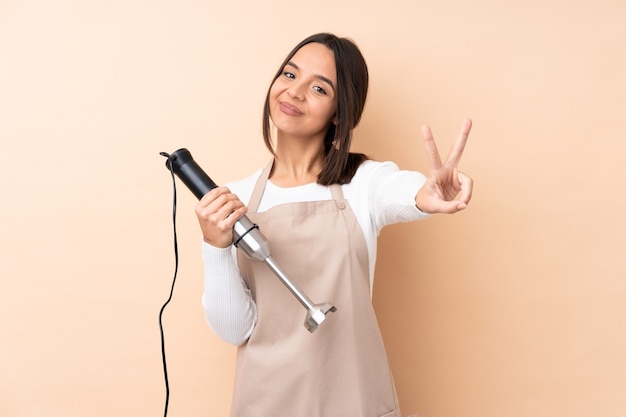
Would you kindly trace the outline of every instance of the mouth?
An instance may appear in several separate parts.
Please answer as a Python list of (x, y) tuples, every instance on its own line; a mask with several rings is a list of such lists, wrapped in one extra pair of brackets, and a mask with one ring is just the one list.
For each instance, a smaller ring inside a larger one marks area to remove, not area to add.
[(280, 111), (290, 116), (301, 116), (305, 114), (296, 106), (292, 104), (287, 102), (282, 101), (280, 102), (279, 103), (279, 107)]

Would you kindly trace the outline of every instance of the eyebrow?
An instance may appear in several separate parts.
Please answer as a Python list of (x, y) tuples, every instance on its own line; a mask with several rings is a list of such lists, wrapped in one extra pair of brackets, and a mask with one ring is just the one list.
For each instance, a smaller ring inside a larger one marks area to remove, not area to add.
[[(326, 83), (335, 91), (335, 87), (332, 81), (328, 78), (322, 75), (316, 74), (315, 73), (314, 77)], [(298, 70), (301, 69), (296, 64), (291, 61), (288, 61), (285, 66), (289, 65)]]

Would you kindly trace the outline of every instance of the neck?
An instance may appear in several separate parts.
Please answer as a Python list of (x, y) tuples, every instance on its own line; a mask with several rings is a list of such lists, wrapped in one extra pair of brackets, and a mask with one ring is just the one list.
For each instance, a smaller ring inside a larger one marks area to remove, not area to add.
[(301, 185), (316, 182), (318, 176), (322, 169), (324, 157), (323, 152), (323, 139), (318, 141), (314, 140), (287, 140), (278, 136), (276, 146), (276, 157), (270, 178), (274, 184), (284, 187), (288, 187)]

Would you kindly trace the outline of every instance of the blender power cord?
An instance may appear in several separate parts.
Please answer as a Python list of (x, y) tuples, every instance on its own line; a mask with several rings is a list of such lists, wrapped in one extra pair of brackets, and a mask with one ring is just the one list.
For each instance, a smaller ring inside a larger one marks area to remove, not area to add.
[[(165, 309), (172, 299), (178, 271), (179, 261), (177, 237), (176, 218), (177, 195), (176, 190), (176, 184), (174, 170), (171, 162), (169, 162), (168, 167), (171, 174), (173, 186), (173, 204), (172, 209), (173, 235), (174, 245), (175, 267), (169, 296), (165, 303), (162, 306), (159, 313), (159, 326), (161, 341), (161, 350), (165, 387), (166, 389), (164, 411), (164, 417), (167, 417), (169, 402), (170, 391), (167, 367), (164, 332), (163, 325), (163, 314)], [(166, 152), (162, 152), (159, 154), (167, 158), (170, 156)]]

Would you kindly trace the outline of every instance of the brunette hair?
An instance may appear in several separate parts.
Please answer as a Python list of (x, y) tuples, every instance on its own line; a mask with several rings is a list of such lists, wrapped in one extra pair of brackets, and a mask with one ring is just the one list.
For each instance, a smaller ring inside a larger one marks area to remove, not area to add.
[(271, 141), (269, 94), (271, 86), (282, 73), (285, 66), (302, 47), (310, 43), (321, 43), (333, 51), (335, 60), (337, 81), (336, 92), (337, 96), (336, 125), (331, 123), (324, 139), (324, 161), (322, 170), (318, 177), (317, 182), (322, 185), (345, 184), (350, 182), (361, 163), (369, 158), (364, 154), (350, 152), (353, 129), (358, 125), (364, 108), (367, 94), (369, 77), (366, 63), (360, 51), (354, 42), (347, 38), (340, 38), (330, 33), (318, 33), (303, 40), (287, 55), (273, 79), (266, 96), (263, 113), (263, 135), (265, 144), (272, 154), (275, 154)]

